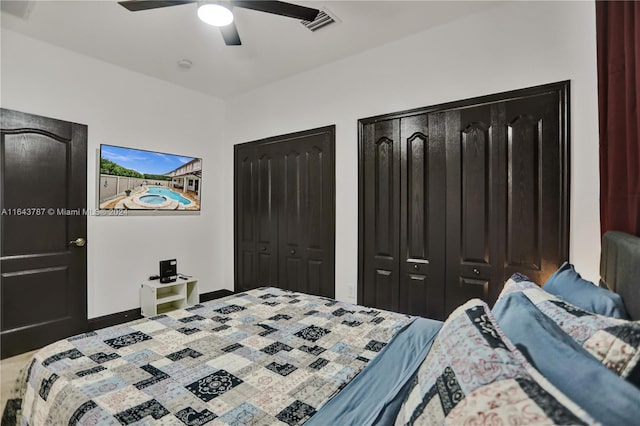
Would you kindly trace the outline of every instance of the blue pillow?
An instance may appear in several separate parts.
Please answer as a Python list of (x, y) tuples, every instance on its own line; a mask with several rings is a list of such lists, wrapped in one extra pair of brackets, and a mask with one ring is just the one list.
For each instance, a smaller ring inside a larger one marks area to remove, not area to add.
[(615, 318), (630, 319), (620, 296), (620, 295), (595, 285), (581, 278), (572, 264), (565, 262), (544, 284), (543, 289), (549, 293), (557, 296), (575, 306), (594, 313)]

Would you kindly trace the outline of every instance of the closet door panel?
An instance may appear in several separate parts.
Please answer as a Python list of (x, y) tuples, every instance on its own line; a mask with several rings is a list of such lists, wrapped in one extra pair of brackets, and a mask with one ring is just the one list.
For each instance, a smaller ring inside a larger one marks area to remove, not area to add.
[(240, 291), (246, 290), (257, 287), (256, 278), (256, 244), (257, 240), (256, 219), (256, 189), (255, 185), (257, 166), (254, 148), (237, 149), (235, 153), (236, 193), (235, 199), (236, 209), (237, 232), (235, 252), (236, 260), (236, 281)]
[(401, 185), (402, 191), (401, 206), (403, 227), (401, 246), (405, 249), (403, 259), (415, 265), (428, 265), (429, 257), (429, 249), (428, 242), (430, 238), (429, 220), (431, 213), (429, 207), (430, 172), (429, 161), (431, 156), (428, 135), (428, 127), (427, 114), (411, 117), (401, 119), (402, 161)]
[(327, 150), (324, 144), (324, 137), (320, 135), (311, 139), (304, 145), (304, 156), (305, 190), (306, 194), (304, 208), (307, 219), (307, 225), (305, 247), (306, 274), (305, 281), (305, 292), (312, 294), (327, 295), (326, 280), (326, 271), (328, 263), (326, 259), (327, 254), (325, 249), (326, 243), (324, 239), (323, 218), (327, 211), (324, 181), (328, 177), (326, 163)]
[(303, 241), (306, 224), (306, 218), (303, 211), (305, 193), (302, 189), (305, 183), (300, 181), (306, 176), (303, 170), (304, 165), (303, 156), (296, 147), (283, 142), (282, 165), (281, 169), (282, 175), (282, 192), (280, 204), (280, 226), (279, 243), (281, 255), (280, 260), (281, 270), (284, 274), (280, 280), (280, 287), (290, 290), (300, 289), (300, 291), (306, 290), (304, 262)]
[(541, 262), (540, 242), (541, 206), (539, 180), (540, 165), (541, 140), (539, 135), (542, 130), (542, 120), (538, 118), (528, 114), (517, 116), (506, 125), (507, 133), (508, 158), (507, 160), (509, 177), (507, 195), (508, 222), (507, 264), (516, 267), (539, 271)]
[(505, 118), (504, 132), (506, 140), (507, 155), (506, 210), (506, 241), (505, 278), (518, 271), (539, 283), (543, 283), (550, 274), (554, 272), (567, 257), (564, 240), (565, 230), (563, 224), (563, 200), (566, 196), (562, 180), (564, 168), (563, 162), (564, 148), (560, 117), (560, 98), (557, 91), (509, 101), (504, 104)]
[(400, 137), (399, 120), (395, 119), (366, 124), (362, 128), (363, 168), (363, 183), (364, 190), (363, 205), (364, 213), (363, 276), (359, 290), (359, 304), (391, 310), (398, 310), (399, 280), (399, 232), (400, 170)]
[(430, 138), (430, 133), (442, 131), (443, 127), (435, 120), (430, 120), (426, 113), (414, 116), (405, 117), (400, 120), (401, 134), (401, 167), (400, 232), (400, 312), (434, 318), (442, 318), (444, 314), (442, 302), (444, 295), (444, 263), (445, 189), (444, 145), (438, 137)]
[(272, 146), (257, 148), (256, 199), (256, 216), (258, 237), (257, 246), (257, 256), (258, 286), (277, 286), (278, 282), (278, 231), (277, 190), (277, 177), (276, 173), (277, 161), (277, 154)]
[(470, 298), (481, 298), (490, 304), (501, 289), (503, 276), (500, 249), (500, 222), (503, 215), (501, 211), (503, 192), (500, 183), (504, 161), (500, 161), (500, 145), (497, 137), (498, 133), (499, 109), (496, 103), (481, 106), (457, 109), (445, 112), (447, 156), (447, 276), (446, 307), (448, 313)]
[(461, 150), (460, 154), (461, 182), (461, 254), (462, 261), (466, 263), (475, 263), (483, 265), (489, 264), (489, 237), (488, 233), (489, 205), (489, 185), (490, 177), (489, 162), (490, 150), (489, 143), (490, 139), (489, 128), (484, 122), (472, 122), (461, 131)]
[(280, 261), (285, 273), (284, 288), (307, 293), (331, 297), (335, 295), (333, 283), (333, 235), (327, 231), (326, 220), (333, 220), (333, 162), (329, 134), (324, 132), (309, 135), (292, 141), (281, 143), (282, 154), (282, 198), (280, 202), (280, 227), (279, 244), (284, 262)]

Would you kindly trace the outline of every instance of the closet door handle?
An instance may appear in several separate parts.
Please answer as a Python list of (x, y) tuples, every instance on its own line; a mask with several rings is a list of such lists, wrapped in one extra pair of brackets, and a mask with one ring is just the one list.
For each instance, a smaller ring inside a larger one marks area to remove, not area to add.
[(267, 248), (264, 246), (261, 248), (261, 251), (266, 251)]
[(414, 270), (418, 271), (420, 269), (420, 265), (416, 264), (414, 264)]
[(473, 272), (475, 275), (479, 275), (480, 273), (480, 272), (476, 267), (475, 269), (474, 267)]
[(295, 255), (296, 252), (295, 249), (292, 249), (290, 252), (291, 255)]

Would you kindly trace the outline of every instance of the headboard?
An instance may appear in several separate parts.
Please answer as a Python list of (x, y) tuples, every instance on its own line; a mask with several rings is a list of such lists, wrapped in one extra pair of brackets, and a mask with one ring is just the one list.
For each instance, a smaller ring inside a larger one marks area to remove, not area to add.
[(601, 286), (605, 286), (621, 295), (627, 310), (633, 320), (640, 320), (640, 237), (617, 231), (608, 231), (603, 235), (600, 266)]

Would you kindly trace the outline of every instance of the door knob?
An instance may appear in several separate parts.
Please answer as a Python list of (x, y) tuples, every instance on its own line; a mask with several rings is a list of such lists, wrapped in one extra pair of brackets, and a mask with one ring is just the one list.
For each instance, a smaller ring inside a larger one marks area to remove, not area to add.
[(416, 271), (420, 269), (420, 266), (418, 264), (414, 264), (414, 268)]
[(292, 249), (290, 252), (291, 255), (295, 255), (296, 252), (295, 249)]
[(475, 269), (474, 267), (473, 272), (475, 275), (479, 275), (480, 273), (480, 272), (476, 267)]
[(70, 241), (69, 241), (68, 245), (74, 245), (77, 247), (82, 247), (86, 245), (86, 240), (83, 238), (80, 237), (74, 240)]
[(266, 251), (266, 247), (264, 245), (261, 249), (262, 251)]

